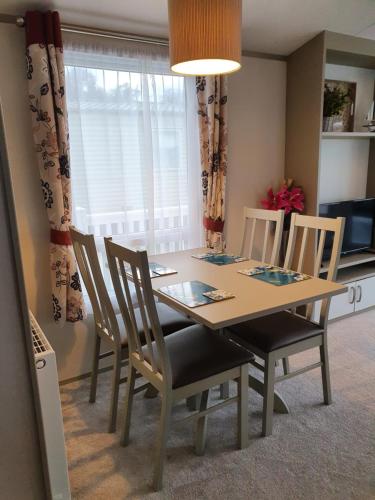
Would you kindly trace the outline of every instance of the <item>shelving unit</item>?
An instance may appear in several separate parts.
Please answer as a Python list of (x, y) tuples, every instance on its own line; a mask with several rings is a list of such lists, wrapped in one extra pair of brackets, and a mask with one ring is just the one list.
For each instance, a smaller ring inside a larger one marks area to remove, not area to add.
[(375, 132), (322, 132), (322, 138), (325, 139), (353, 139), (357, 138), (360, 139), (375, 138)]
[[(288, 57), (286, 128), (286, 162), (285, 177), (294, 179), (297, 185), (303, 186), (306, 201), (305, 212), (309, 215), (318, 216), (320, 203), (362, 197), (375, 197), (375, 133), (360, 128), (375, 92), (371, 79), (375, 80), (375, 41), (324, 31), (298, 49)], [(368, 252), (341, 257), (337, 280), (348, 285), (348, 293), (331, 300), (331, 319), (363, 310), (369, 307), (375, 307), (375, 253)], [(322, 121), (325, 78), (344, 81), (357, 81), (357, 90), (355, 132), (322, 132)], [(316, 237), (309, 240), (304, 271), (311, 274), (317, 249)], [(364, 96), (364, 86), (352, 77), (357, 74), (366, 79), (367, 85)], [(320, 275), (324, 278), (327, 268), (323, 265)], [(375, 248), (375, 238), (372, 246)]]
[[(337, 269), (342, 269), (369, 263), (374, 262), (373, 266), (375, 271), (375, 250), (372, 251), (347, 255), (345, 255), (340, 258), (340, 262)], [(323, 261), (323, 265), (320, 273), (324, 273), (328, 271), (328, 268)]]
[[(337, 281), (341, 283), (350, 283), (350, 282), (364, 279), (375, 276), (375, 253), (369, 253), (364, 253), (342, 256), (338, 268)], [(323, 261), (323, 263), (320, 272), (320, 277), (325, 278), (328, 268)]]
[(367, 263), (363, 263), (356, 266), (348, 267), (339, 270), (337, 276), (337, 281), (341, 283), (346, 284), (350, 283), (354, 281), (363, 280), (375, 276), (375, 266)]

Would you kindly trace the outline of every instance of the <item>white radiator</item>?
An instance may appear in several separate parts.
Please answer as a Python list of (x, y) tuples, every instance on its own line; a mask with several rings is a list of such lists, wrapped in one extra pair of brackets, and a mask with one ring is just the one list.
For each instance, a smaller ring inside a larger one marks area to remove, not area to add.
[(40, 397), (40, 402), (42, 422), (46, 452), (46, 458), (48, 470), (51, 495), (53, 500), (71, 500), (66, 455), (64, 433), (58, 382), (55, 353), (46, 338), (31, 312), (30, 313), (30, 320), (32, 331), (33, 344), (37, 379)]

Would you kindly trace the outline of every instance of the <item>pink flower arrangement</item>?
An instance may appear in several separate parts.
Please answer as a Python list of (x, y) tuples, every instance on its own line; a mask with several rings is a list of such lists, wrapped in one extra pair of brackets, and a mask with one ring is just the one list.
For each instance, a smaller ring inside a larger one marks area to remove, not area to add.
[(269, 210), (276, 210), (283, 209), (287, 215), (293, 212), (302, 212), (304, 209), (304, 194), (302, 188), (293, 186), (293, 180), (289, 179), (287, 182), (285, 179), (282, 185), (278, 192), (274, 193), (273, 189), (269, 188), (267, 192), (267, 198), (260, 201), (262, 206), (262, 207)]

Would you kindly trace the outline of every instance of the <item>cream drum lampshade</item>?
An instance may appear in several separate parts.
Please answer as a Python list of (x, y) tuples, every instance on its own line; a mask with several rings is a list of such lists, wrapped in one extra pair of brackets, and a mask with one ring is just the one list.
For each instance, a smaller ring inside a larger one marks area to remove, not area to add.
[(187, 75), (199, 75), (226, 74), (239, 70), (241, 66), (241, 28), (242, 0), (168, 0), (169, 24), (169, 46), (171, 70), (177, 73)]

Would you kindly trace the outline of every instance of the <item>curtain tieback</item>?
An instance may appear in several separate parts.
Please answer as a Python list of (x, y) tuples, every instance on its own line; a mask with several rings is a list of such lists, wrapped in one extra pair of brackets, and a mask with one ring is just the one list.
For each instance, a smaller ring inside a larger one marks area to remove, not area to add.
[(211, 231), (216, 232), (222, 233), (223, 231), (224, 225), (224, 221), (223, 221), (219, 219), (216, 220), (212, 218), (208, 217), (203, 217), (203, 222), (204, 228)]
[(54, 229), (50, 229), (50, 242), (54, 244), (67, 246), (72, 244), (71, 236), (69, 231), (63, 231)]

